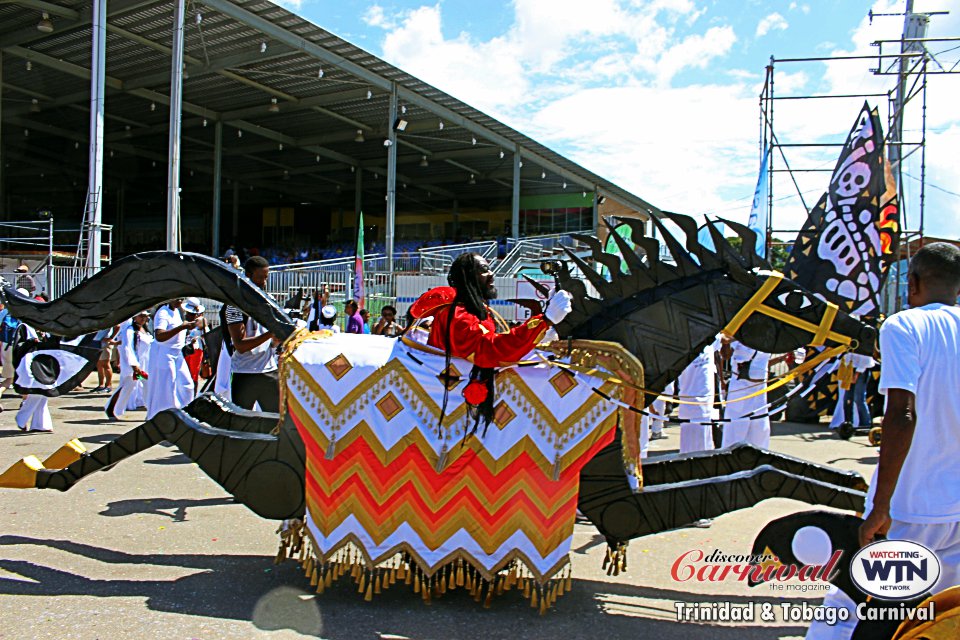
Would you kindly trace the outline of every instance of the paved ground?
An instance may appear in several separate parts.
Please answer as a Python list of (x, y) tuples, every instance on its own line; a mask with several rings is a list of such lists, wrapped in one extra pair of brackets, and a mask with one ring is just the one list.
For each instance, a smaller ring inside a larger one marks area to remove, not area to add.
[[(403, 587), (396, 586), (367, 604), (346, 579), (318, 598), (292, 562), (275, 567), (276, 527), (235, 504), (191, 462), (172, 448), (159, 446), (86, 479), (69, 492), (0, 490), (0, 638), (280, 638), (321, 637), (334, 639), (429, 638), (535, 639), (540, 638), (692, 638), (742, 640), (802, 637), (806, 628), (802, 623), (753, 623), (742, 627), (677, 623), (674, 602), (780, 602), (783, 595), (762, 586), (752, 590), (742, 584), (691, 585), (672, 582), (668, 570), (679, 554), (694, 548), (747, 554), (754, 535), (769, 519), (806, 508), (800, 503), (780, 499), (718, 518), (711, 529), (686, 529), (643, 538), (631, 543), (628, 573), (612, 579), (601, 572), (603, 542), (590, 526), (578, 525), (573, 549), (574, 587), (547, 616), (539, 617), (515, 591), (484, 609), (458, 590), (427, 606)], [(138, 424), (143, 412), (128, 413), (126, 422), (105, 422), (101, 410), (106, 398), (87, 392), (52, 401), (55, 434), (21, 434), (12, 423), (18, 400), (7, 394), (2, 403), (8, 410), (0, 416), (0, 470), (28, 453), (44, 457), (75, 436), (92, 449)], [(774, 424), (773, 449), (870, 475), (877, 452), (862, 436), (845, 443), (817, 426)], [(667, 429), (668, 439), (653, 442), (657, 452), (677, 449), (678, 428)], [(792, 598), (817, 603), (821, 597), (809, 594)]]

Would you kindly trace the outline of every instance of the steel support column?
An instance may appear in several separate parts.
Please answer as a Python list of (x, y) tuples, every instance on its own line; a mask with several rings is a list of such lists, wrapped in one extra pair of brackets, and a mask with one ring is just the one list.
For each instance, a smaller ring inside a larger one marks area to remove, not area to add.
[(394, 265), (394, 244), (396, 205), (397, 139), (397, 133), (394, 125), (397, 119), (398, 107), (398, 97), (396, 84), (392, 82), (391, 89), (387, 127), (388, 135), (387, 181), (385, 251), (386, 253), (387, 271), (392, 273)]
[[(2, 140), (2, 126), (0, 126), (0, 221), (6, 218), (5, 200), (4, 165), (5, 167)], [(0, 124), (2, 120), (3, 66), (3, 54), (0, 50)]]
[(518, 144), (514, 149), (513, 162), (512, 195), (511, 214), (511, 237), (518, 239), (520, 236), (520, 218), (519, 214), (520, 208), (520, 184), (522, 161), (521, 150)]
[(185, 0), (176, 0), (174, 12), (171, 63), (169, 130), (168, 153), (168, 174), (166, 224), (166, 251), (179, 251), (181, 247), (180, 228), (180, 164), (183, 50)]
[(211, 241), (212, 255), (216, 258), (220, 257), (221, 198), (222, 178), (222, 122), (218, 120), (215, 124), (214, 135), (213, 194), (212, 206)]
[(101, 236), (103, 189), (102, 183), (103, 173), (103, 146), (104, 124), (106, 24), (106, 0), (93, 0), (90, 87), (90, 130), (87, 201), (85, 221), (88, 225), (87, 250), (85, 258), (85, 265), (91, 275), (99, 270), (101, 257)]
[(236, 244), (239, 233), (239, 199), (240, 183), (234, 179), (232, 192), (232, 220), (230, 244)]

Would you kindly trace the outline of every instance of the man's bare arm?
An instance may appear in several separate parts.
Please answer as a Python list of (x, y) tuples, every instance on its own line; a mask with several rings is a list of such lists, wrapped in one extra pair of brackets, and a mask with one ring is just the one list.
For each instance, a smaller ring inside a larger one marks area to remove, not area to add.
[(862, 546), (874, 540), (876, 534), (886, 534), (891, 524), (891, 518), (889, 512), (891, 499), (897, 484), (903, 464), (911, 446), (916, 424), (915, 396), (912, 392), (901, 389), (888, 389), (887, 394), (887, 405), (882, 422), (883, 431), (873, 506), (864, 523), (860, 528), (860, 542)]

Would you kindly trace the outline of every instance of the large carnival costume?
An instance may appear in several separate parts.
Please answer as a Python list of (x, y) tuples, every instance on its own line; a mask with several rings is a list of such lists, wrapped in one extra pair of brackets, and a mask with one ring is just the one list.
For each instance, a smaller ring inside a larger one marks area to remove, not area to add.
[[(460, 583), (482, 600), (516, 585), (543, 611), (569, 588), (569, 552), (577, 508), (589, 518), (611, 545), (609, 571), (625, 569), (624, 544), (630, 539), (751, 506), (768, 497), (788, 497), (853, 511), (862, 510), (864, 485), (860, 476), (747, 446), (688, 455), (659, 457), (639, 468), (638, 432), (630, 423), (721, 329), (736, 335), (753, 348), (778, 353), (811, 342), (827, 345), (822, 360), (849, 350), (872, 351), (876, 332), (802, 291), (752, 254), (734, 249), (716, 232), (716, 251), (698, 245), (692, 219), (669, 215), (689, 235), (686, 249), (664, 232), (674, 264), (660, 262), (658, 248), (637, 222), (632, 238), (639, 250), (627, 256), (628, 274), (616, 268), (608, 281), (577, 255), (554, 267), (557, 288), (572, 294), (572, 311), (554, 326), (562, 340), (522, 362), (495, 370), (496, 398), (489, 428), (478, 431), (465, 393), (474, 364), (413, 340), (300, 331), (269, 297), (242, 276), (203, 256), (155, 252), (122, 259), (45, 308), (6, 291), (13, 313), (51, 332), (74, 334), (109, 325), (152, 303), (196, 293), (237, 306), (285, 342), (281, 359), (282, 416), (242, 412), (206, 394), (182, 409), (169, 409), (104, 446), (63, 465), (28, 457), (0, 476), (0, 486), (68, 489), (86, 475), (166, 440), (179, 447), (227, 491), (262, 517), (287, 522), (281, 556), (298, 555), (318, 590), (348, 572), (371, 598), (386, 581), (406, 579), (427, 600)], [(618, 263), (620, 258), (602, 252), (595, 238), (582, 238), (594, 246), (594, 263)], [(755, 240), (750, 230), (731, 224), (750, 248)], [(600, 297), (589, 296), (583, 279), (589, 280)]]

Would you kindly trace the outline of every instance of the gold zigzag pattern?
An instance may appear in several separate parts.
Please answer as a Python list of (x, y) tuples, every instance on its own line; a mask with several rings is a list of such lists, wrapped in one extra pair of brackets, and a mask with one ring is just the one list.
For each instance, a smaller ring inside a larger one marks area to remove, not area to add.
[[(597, 440), (616, 425), (616, 415), (612, 414), (603, 421), (593, 425), (593, 433), (581, 438), (580, 442), (558, 460), (547, 458), (530, 437), (524, 436), (499, 458), (494, 458), (477, 437), (470, 437), (462, 445), (456, 442), (447, 455), (447, 466), (470, 451), (495, 475), (522, 454), (527, 454), (546, 477), (551, 479), (559, 468), (565, 468), (584, 454)], [(411, 446), (416, 446), (425, 459), (435, 465), (440, 457), (420, 430), (413, 429), (402, 439), (390, 448), (384, 447), (375, 432), (362, 420), (334, 442), (333, 455), (341, 453), (357, 439), (362, 438), (384, 466), (391, 464)], [(331, 440), (321, 432), (310, 412), (294, 397), (288, 397), (290, 410), (322, 451), (329, 451)], [(514, 428), (520, 428), (518, 422)]]
[[(347, 393), (339, 402), (335, 403), (308, 370), (297, 360), (291, 359), (289, 370), (291, 379), (287, 382), (294, 385), (303, 385), (317, 400), (317, 409), (321, 408), (333, 415), (342, 415), (376, 387), (380, 386), (401, 393), (414, 408), (416, 414), (435, 419), (440, 415), (440, 406), (426, 393), (417, 379), (403, 364), (399, 359), (394, 358), (368, 376)], [(521, 415), (533, 416), (557, 437), (569, 436), (572, 427), (582, 421), (604, 401), (598, 394), (591, 394), (590, 398), (563, 420), (558, 420), (549, 407), (515, 370), (508, 370), (497, 373), (497, 384), (502, 397), (510, 397), (516, 402), (528, 405), (519, 407)], [(465, 413), (465, 403), (460, 402), (456, 409), (444, 417), (444, 426), (455, 424)], [(606, 381), (599, 390), (613, 396), (618, 393), (618, 387)], [(374, 402), (381, 398), (368, 398)], [(545, 379), (545, 386), (549, 386)], [(407, 395), (408, 390), (412, 397)]]
[(469, 469), (458, 475), (454, 482), (446, 484), (440, 489), (433, 488), (429, 482), (424, 482), (417, 468), (408, 468), (394, 478), (388, 486), (375, 481), (370, 475), (370, 469), (359, 462), (342, 469), (338, 477), (328, 482), (313, 463), (308, 463), (307, 468), (315, 485), (327, 495), (332, 495), (346, 486), (355, 478), (361, 478), (372, 500), (384, 504), (405, 485), (411, 485), (428, 510), (436, 512), (443, 508), (450, 499), (465, 489), (472, 495), (483, 496), (484, 510), (488, 514), (493, 514), (518, 495), (524, 495), (546, 516), (551, 515), (559, 505), (568, 501), (579, 493), (575, 483), (550, 499), (541, 492), (542, 478), (535, 478), (526, 473), (508, 483), (501, 482), (492, 487), (474, 477), (475, 473)]
[(572, 505), (570, 516), (551, 531), (544, 531), (542, 526), (531, 520), (523, 504), (518, 504), (504, 511), (492, 525), (496, 528), (492, 533), (485, 528), (478, 526), (477, 519), (467, 506), (462, 506), (444, 516), (442, 524), (425, 522), (423, 515), (415, 506), (407, 502), (397, 504), (380, 522), (368, 512), (366, 503), (351, 495), (338, 498), (338, 505), (335, 511), (318, 518), (324, 512), (314, 496), (308, 496), (307, 505), (316, 526), (324, 537), (328, 537), (349, 517), (354, 517), (376, 546), (381, 545), (403, 523), (408, 524), (427, 549), (438, 549), (462, 528), (468, 532), (485, 554), (492, 554), (518, 531), (523, 532), (540, 555), (544, 558), (572, 535), (575, 511)]

